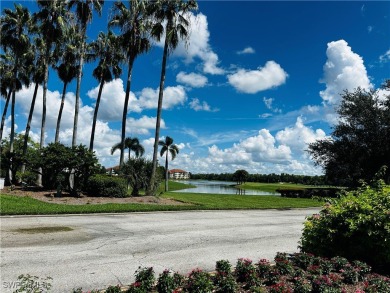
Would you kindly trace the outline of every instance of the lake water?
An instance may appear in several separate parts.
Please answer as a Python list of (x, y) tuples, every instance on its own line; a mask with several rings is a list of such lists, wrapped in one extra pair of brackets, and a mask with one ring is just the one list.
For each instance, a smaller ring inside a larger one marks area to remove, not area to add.
[(245, 195), (269, 195), (280, 196), (280, 193), (275, 193), (263, 191), (255, 190), (246, 190), (233, 187), (232, 185), (236, 185), (236, 182), (219, 181), (199, 180), (179, 180), (176, 182), (179, 182), (196, 186), (195, 188), (183, 189), (176, 192), (185, 193), (199, 193), (222, 194)]

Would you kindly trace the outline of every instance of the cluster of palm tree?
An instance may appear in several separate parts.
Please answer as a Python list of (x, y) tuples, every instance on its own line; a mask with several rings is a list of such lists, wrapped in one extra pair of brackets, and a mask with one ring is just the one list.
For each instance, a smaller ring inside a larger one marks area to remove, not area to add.
[[(168, 191), (168, 187), (169, 171), (168, 166), (169, 168), (169, 154), (171, 155), (171, 159), (174, 160), (176, 156), (179, 152), (179, 147), (173, 143), (173, 139), (167, 135), (164, 140), (159, 140), (157, 145), (161, 146), (160, 152), (160, 156), (163, 157), (165, 153), (165, 191)], [(136, 158), (142, 157), (145, 151), (144, 147), (140, 143), (138, 138), (126, 137), (125, 142), (124, 149), (122, 143), (120, 142), (114, 145), (111, 150), (111, 155), (113, 155), (116, 150), (124, 150), (128, 148), (128, 159), (130, 162), (131, 155), (131, 151), (135, 152), (134, 153)]]
[(76, 96), (75, 101), (72, 146), (77, 146), (77, 137), (81, 82), (83, 74), (83, 67), (86, 62), (96, 62), (97, 66), (93, 71), (93, 76), (100, 84), (93, 117), (89, 149), (93, 152), (96, 125), (101, 97), (104, 85), (122, 74), (122, 65), (127, 64), (126, 92), (123, 112), (120, 147), (115, 148), (121, 150), (120, 165), (124, 162), (124, 152), (126, 148), (126, 124), (133, 68), (133, 64), (138, 56), (149, 51), (153, 40), (159, 41), (164, 35), (164, 44), (159, 91), (153, 159), (153, 169), (150, 186), (152, 186), (156, 170), (165, 74), (168, 56), (177, 46), (180, 40), (188, 40), (189, 21), (185, 14), (198, 8), (195, 0), (130, 0), (126, 2), (118, 1), (113, 4), (112, 15), (108, 23), (107, 32), (100, 32), (96, 40), (88, 41), (87, 28), (92, 21), (94, 12), (101, 14), (104, 0), (71, 0), (67, 1), (53, 0), (49, 1), (37, 0), (38, 11), (33, 13), (19, 4), (14, 4), (14, 9), (4, 9), (0, 20), (1, 40), (0, 73), (1, 71), (0, 93), (6, 100), (1, 122), (0, 137), (2, 140), (5, 120), (10, 103), (11, 105), (11, 114), (10, 152), (13, 153), (13, 141), (15, 133), (15, 94), (24, 87), (35, 86), (25, 132), (25, 153), (27, 149), (27, 144), (39, 86), (43, 87), (42, 106), (42, 116), (40, 140), (40, 148), (44, 147), (45, 141), (46, 107), (46, 98), (50, 69), (55, 70), (63, 84), (62, 97), (56, 125), (55, 142), (59, 142), (59, 136), (67, 86), (76, 79)]

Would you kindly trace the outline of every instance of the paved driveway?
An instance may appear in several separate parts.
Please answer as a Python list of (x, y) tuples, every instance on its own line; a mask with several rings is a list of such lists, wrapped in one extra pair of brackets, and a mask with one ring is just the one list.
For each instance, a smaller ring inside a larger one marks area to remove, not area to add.
[[(305, 217), (319, 211), (314, 209), (275, 210), (207, 211), (82, 215), (34, 217), (1, 217), (1, 292), (11, 292), (15, 290), (17, 278), (20, 274), (28, 274), (43, 277), (48, 276), (52, 277), (53, 292), (70, 292), (74, 288), (81, 287), (85, 289), (104, 288), (110, 285), (120, 284), (127, 285), (134, 281), (134, 272), (138, 267), (153, 266), (157, 274), (168, 268), (185, 274), (197, 267), (207, 270), (213, 270), (217, 260), (228, 259), (234, 265), (238, 257), (246, 257), (254, 259), (266, 258), (272, 260), (277, 251), (296, 252)], [(70, 227), (71, 231), (39, 233), (27, 233), (23, 229), (37, 227)]]

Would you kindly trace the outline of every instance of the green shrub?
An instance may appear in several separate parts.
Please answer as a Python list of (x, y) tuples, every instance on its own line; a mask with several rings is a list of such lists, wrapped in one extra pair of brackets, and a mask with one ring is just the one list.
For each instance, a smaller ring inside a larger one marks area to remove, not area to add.
[(169, 270), (164, 270), (159, 276), (157, 282), (156, 288), (158, 293), (172, 293), (173, 291), (176, 287), (175, 286), (174, 279)]
[(214, 292), (223, 293), (233, 293), (237, 292), (238, 285), (234, 277), (231, 272), (227, 273), (226, 272), (218, 271), (214, 277), (214, 283), (216, 287), (216, 291)]
[(210, 274), (199, 269), (195, 269), (189, 274), (186, 285), (186, 292), (193, 293), (207, 293), (211, 292), (214, 288), (212, 280)]
[(229, 261), (227, 260), (220, 260), (216, 262), (216, 266), (215, 269), (216, 271), (221, 273), (230, 274), (232, 270), (232, 267)]
[(172, 293), (176, 289), (183, 285), (184, 279), (184, 277), (178, 273), (174, 272), (173, 274), (168, 270), (164, 270), (159, 276), (157, 282), (156, 288), (158, 293)]
[(153, 287), (155, 280), (154, 271), (153, 267), (151, 267), (143, 268), (139, 267), (135, 274), (135, 279), (136, 283), (140, 283), (143, 290), (145, 290), (145, 292), (150, 292)]
[(87, 192), (90, 196), (113, 197), (122, 198), (127, 196), (127, 189), (126, 182), (123, 178), (117, 177), (112, 177), (105, 175), (95, 175), (90, 177), (87, 184)]
[(120, 286), (118, 285), (114, 286), (108, 286), (110, 287), (106, 288), (105, 293), (120, 293), (122, 292)]
[(358, 259), (368, 263), (378, 269), (390, 268), (390, 192), (385, 190), (383, 185), (380, 181), (375, 187), (370, 187), (365, 185), (357, 190), (348, 192), (340, 198), (332, 200), (319, 213), (307, 218), (304, 227), (303, 234), (301, 240), (301, 247), (302, 251), (328, 257), (340, 256), (351, 260)]

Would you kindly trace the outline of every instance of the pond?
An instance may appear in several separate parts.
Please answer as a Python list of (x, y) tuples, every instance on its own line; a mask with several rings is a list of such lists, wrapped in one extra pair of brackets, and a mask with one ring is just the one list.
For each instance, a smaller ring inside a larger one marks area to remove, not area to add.
[(233, 186), (237, 184), (234, 182), (220, 181), (198, 180), (180, 180), (176, 182), (179, 182), (196, 186), (195, 188), (182, 189), (176, 192), (185, 193), (198, 193), (221, 194), (245, 195), (269, 195), (280, 196), (280, 194), (278, 193), (269, 192), (257, 190), (248, 190), (236, 188)]

